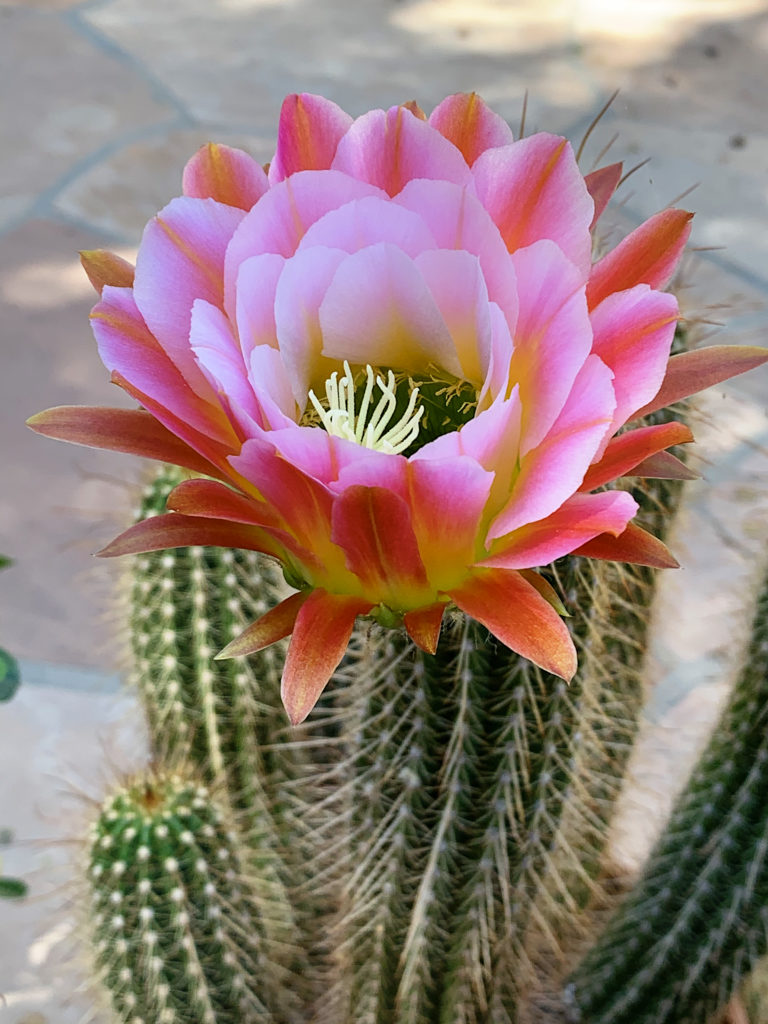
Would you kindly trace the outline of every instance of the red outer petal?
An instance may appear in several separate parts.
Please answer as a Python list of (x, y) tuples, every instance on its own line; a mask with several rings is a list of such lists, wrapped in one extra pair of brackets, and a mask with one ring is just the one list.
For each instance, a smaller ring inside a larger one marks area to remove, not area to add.
[(683, 353), (671, 357), (666, 374), (659, 390), (654, 398), (634, 414), (634, 418), (642, 417), (700, 391), (757, 367), (768, 362), (768, 349), (752, 346), (735, 346), (719, 345)]
[(321, 589), (312, 592), (300, 609), (293, 630), (293, 634), (286, 658), (282, 682), (282, 699), (292, 724), (296, 725), (303, 721), (311, 711), (345, 653), (357, 616), (371, 610), (372, 604), (357, 597), (342, 595), (332, 595)]
[(618, 538), (608, 534), (602, 534), (571, 553), (578, 556), (650, 566), (656, 568), (679, 568), (679, 564), (666, 546), (657, 538), (631, 522)]
[(429, 654), (436, 654), (443, 615), (446, 607), (446, 603), (437, 603), (426, 607), (407, 612), (404, 617), (404, 625), (410, 637), (419, 648)]
[(270, 167), (270, 180), (273, 184), (299, 171), (328, 169), (331, 165), (339, 142), (352, 123), (352, 118), (334, 103), (324, 98), (310, 94), (293, 94), (286, 97), (282, 105), (279, 122), (277, 151)]
[(267, 177), (261, 166), (244, 151), (221, 144), (209, 143), (200, 148), (185, 166), (183, 174), (183, 191), (186, 196), (197, 198), (212, 198), (218, 202), (248, 211), (270, 187)]
[(689, 428), (681, 423), (675, 421), (670, 423), (646, 427), (624, 433), (613, 439), (608, 445), (600, 461), (590, 467), (580, 488), (581, 491), (590, 491), (608, 482), (628, 474), (647, 458), (673, 445), (693, 442), (694, 438)]
[(216, 468), (145, 411), (101, 407), (61, 406), (48, 409), (33, 416), (26, 422), (30, 428), (41, 435), (76, 444), (111, 450), (158, 460), (211, 476), (220, 476)]
[(132, 264), (110, 251), (98, 249), (80, 251), (80, 261), (93, 287), (100, 295), (105, 285), (120, 287), (132, 287), (136, 270)]
[(645, 283), (655, 289), (663, 288), (672, 276), (689, 236), (693, 214), (675, 209), (660, 212), (641, 225), (594, 265), (587, 288), (587, 298), (590, 309), (596, 307), (607, 295)]
[(251, 525), (278, 528), (285, 526), (282, 521), (266, 503), (245, 496), (220, 483), (212, 480), (192, 479), (183, 482), (175, 487), (168, 496), (167, 503), (168, 510), (191, 516), (224, 520)]
[(428, 585), (426, 575), (412, 526), (409, 508), (403, 499), (385, 488), (354, 485), (346, 489), (334, 503), (332, 518), (332, 540), (344, 550), (347, 566), (361, 581), (365, 590), (376, 602), (393, 603), (394, 608), (407, 606), (409, 592), (415, 596), (423, 593)]
[(617, 188), (623, 174), (623, 164), (619, 162), (598, 169), (585, 176), (585, 182), (588, 191), (594, 202), (594, 212), (592, 221), (590, 225), (591, 232)]
[(576, 652), (567, 627), (545, 598), (517, 572), (491, 569), (475, 571), (462, 587), (449, 594), (460, 609), (484, 625), (505, 645), (546, 670), (568, 680), (574, 675), (577, 667)]
[(171, 512), (138, 522), (125, 531), (96, 554), (100, 557), (111, 557), (195, 545), (224, 547), (251, 550), (277, 555), (280, 549), (261, 529), (242, 524), (183, 515)]
[(649, 457), (637, 465), (628, 475), (636, 477), (664, 479), (687, 480), (699, 479), (700, 475), (692, 470), (681, 461), (669, 452), (663, 451)]
[(291, 634), (300, 609), (310, 596), (310, 591), (300, 591), (290, 596), (246, 628), (240, 635), (216, 655), (216, 660), (220, 660), (249, 655), (265, 648)]

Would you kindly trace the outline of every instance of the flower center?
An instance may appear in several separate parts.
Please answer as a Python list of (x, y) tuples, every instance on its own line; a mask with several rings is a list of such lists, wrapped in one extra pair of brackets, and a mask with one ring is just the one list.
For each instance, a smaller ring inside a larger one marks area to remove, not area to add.
[[(405, 411), (395, 420), (398, 405), (397, 382), (392, 370), (388, 370), (386, 382), (381, 375), (376, 375), (369, 363), (365, 368), (365, 386), (357, 409), (355, 380), (348, 362), (344, 361), (344, 375), (340, 378), (335, 371), (325, 383), (327, 409), (311, 389), (307, 394), (323, 426), (329, 434), (353, 441), (367, 448), (397, 455), (409, 448), (418, 436), (423, 407), (416, 405), (419, 395), (419, 387), (411, 387)], [(381, 395), (373, 394), (376, 385)]]

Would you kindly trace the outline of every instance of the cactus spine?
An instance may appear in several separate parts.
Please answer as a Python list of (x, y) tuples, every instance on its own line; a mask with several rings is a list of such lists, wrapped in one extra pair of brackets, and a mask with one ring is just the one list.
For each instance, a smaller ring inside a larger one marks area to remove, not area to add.
[(273, 1024), (273, 1009), (280, 999), (274, 971), (265, 970), (265, 934), (259, 899), (252, 890), (240, 841), (228, 818), (227, 805), (220, 806), (208, 788), (175, 774), (159, 774), (137, 779), (117, 790), (104, 804), (90, 836), (88, 875), (92, 892), (92, 924), (98, 969), (111, 995), (113, 1009), (120, 1024)]
[(644, 875), (572, 978), (567, 994), (574, 1007), (573, 1018), (594, 1024), (700, 1024), (724, 1004), (767, 947), (768, 921), (768, 739), (765, 710), (768, 699), (768, 580), (759, 599), (753, 637), (747, 661), (728, 706), (647, 865)]

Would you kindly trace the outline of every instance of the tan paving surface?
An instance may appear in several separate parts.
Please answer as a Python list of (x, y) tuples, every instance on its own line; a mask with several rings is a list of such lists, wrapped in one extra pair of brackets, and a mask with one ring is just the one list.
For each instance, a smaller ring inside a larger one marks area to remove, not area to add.
[[(73, 838), (80, 820), (60, 792), (76, 783), (96, 796), (109, 774), (103, 745), (127, 762), (142, 748), (124, 698), (110, 691), (119, 646), (107, 569), (95, 569), (88, 554), (119, 527), (140, 469), (126, 458), (61, 446), (32, 436), (20, 425), (31, 412), (61, 402), (112, 403), (120, 399), (100, 368), (86, 320), (92, 296), (77, 266), (76, 249), (107, 244), (132, 249), (147, 218), (178, 190), (182, 163), (201, 142), (213, 139), (247, 146), (261, 159), (270, 159), (280, 99), (291, 90), (320, 91), (355, 113), (415, 97), (427, 108), (452, 90), (477, 89), (516, 127), (525, 89), (529, 90), (528, 126), (579, 135), (615, 87), (622, 92), (589, 144), (587, 164), (617, 131), (610, 155), (631, 164), (653, 157), (623, 189), (622, 221), (630, 226), (700, 182), (687, 204), (698, 211), (693, 245), (728, 247), (700, 254), (688, 269), (685, 308), (728, 323), (721, 340), (761, 341), (768, 329), (768, 4), (754, 0), (162, 0), (0, 0), (0, 287), (2, 372), (0, 376), (0, 550), (16, 557), (17, 566), (0, 577), (0, 642), (26, 658), (27, 688), (0, 712), (0, 826), (13, 828), (16, 842), (2, 849), (6, 870), (28, 875), (35, 899), (21, 905), (0, 905), (0, 1023), (5, 1024), (73, 1024), (89, 1017), (90, 997), (75, 993), (63, 965), (73, 947), (66, 889), (52, 895), (71, 845), (37, 845), (40, 838)], [(657, 614), (648, 736), (618, 831), (616, 855), (636, 862), (727, 688), (745, 619), (745, 597), (764, 562), (768, 515), (768, 376), (764, 373), (707, 400), (702, 427), (705, 481), (695, 486), (675, 546), (687, 568), (667, 579)]]

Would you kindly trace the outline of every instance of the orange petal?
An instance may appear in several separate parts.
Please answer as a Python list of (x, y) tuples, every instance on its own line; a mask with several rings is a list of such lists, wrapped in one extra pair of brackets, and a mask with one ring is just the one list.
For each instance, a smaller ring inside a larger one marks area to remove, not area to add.
[(679, 568), (679, 564), (666, 546), (657, 538), (631, 522), (618, 537), (607, 534), (602, 534), (572, 552), (573, 555), (649, 566), (657, 568)]
[(430, 606), (407, 612), (404, 617), (404, 625), (410, 637), (419, 648), (429, 654), (436, 654), (443, 615), (446, 607), (446, 603), (437, 603)]
[(588, 191), (594, 202), (594, 212), (590, 228), (592, 230), (617, 188), (623, 174), (623, 164), (619, 162), (598, 169), (585, 176), (585, 182)]
[(216, 660), (220, 660), (249, 655), (265, 648), (291, 634), (297, 617), (302, 606), (312, 593), (308, 591), (300, 591), (290, 596), (246, 628), (240, 635), (216, 655)]
[(535, 587), (514, 570), (477, 570), (461, 587), (450, 594), (459, 608), (488, 628), (492, 634), (508, 647), (548, 671), (568, 680), (574, 675), (577, 667), (576, 652), (567, 627), (557, 613)]
[(640, 226), (593, 266), (587, 289), (588, 304), (591, 310), (612, 292), (622, 291), (644, 283), (655, 289), (663, 288), (672, 276), (688, 239), (693, 214), (680, 210), (663, 210)]
[(212, 546), (253, 550), (275, 555), (279, 552), (277, 545), (260, 529), (242, 524), (183, 515), (172, 512), (138, 522), (125, 531), (96, 554), (100, 557), (112, 557), (187, 546)]
[(162, 461), (211, 476), (220, 475), (216, 468), (145, 411), (99, 407), (61, 406), (48, 409), (33, 416), (26, 422), (30, 428), (41, 435), (71, 443), (117, 451)]
[(98, 249), (80, 251), (80, 257), (81, 263), (93, 287), (100, 295), (105, 285), (120, 287), (132, 287), (134, 279), (135, 269), (130, 262), (107, 250)]
[(401, 105), (415, 116), (424, 122), (427, 119), (424, 111), (415, 100), (411, 100), (401, 104)]
[(533, 569), (518, 570), (523, 578), (532, 585), (560, 616), (570, 616), (559, 595), (552, 585), (538, 572)]
[(684, 463), (669, 452), (663, 451), (650, 456), (637, 465), (628, 475), (636, 477), (675, 480), (690, 480), (699, 479), (700, 475), (692, 470)]
[(768, 362), (768, 350), (755, 346), (740, 346), (718, 345), (674, 355), (669, 361), (666, 374), (657, 395), (635, 414), (636, 418), (644, 416), (716, 384), (748, 371)]
[(300, 609), (293, 630), (293, 634), (286, 658), (282, 682), (282, 699), (292, 724), (299, 724), (307, 717), (345, 654), (356, 618), (370, 610), (372, 605), (358, 597), (343, 595), (332, 595), (318, 588), (311, 593)]
[(181, 513), (185, 515), (225, 520), (245, 524), (283, 529), (284, 524), (271, 507), (265, 503), (238, 493), (229, 487), (213, 480), (193, 479), (183, 482), (175, 487), (167, 498), (167, 510)]
[(591, 491), (608, 482), (628, 474), (647, 458), (673, 445), (692, 442), (694, 438), (689, 428), (684, 424), (674, 421), (669, 423), (656, 425), (629, 431), (614, 438), (608, 445), (600, 461), (590, 467), (580, 488), (581, 491)]

